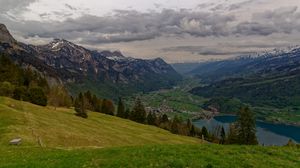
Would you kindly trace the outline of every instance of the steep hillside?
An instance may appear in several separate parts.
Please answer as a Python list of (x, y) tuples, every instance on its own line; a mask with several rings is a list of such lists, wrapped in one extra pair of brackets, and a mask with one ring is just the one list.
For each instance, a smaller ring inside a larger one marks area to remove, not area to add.
[(42, 107), (19, 101), (7, 98), (0, 97), (0, 116), (1, 120), (0, 125), (0, 146), (8, 146), (9, 140), (18, 137), (23, 139), (22, 147), (35, 147), (39, 146), (46, 147), (61, 147), (65, 148), (70, 147), (96, 147), (100, 148), (104, 147), (121, 146), (141, 145), (148, 144), (184, 144), (182, 143), (194, 144), (201, 143), (201, 140), (194, 138), (179, 136), (159, 128), (151, 126), (139, 124), (131, 121), (98, 113), (90, 112), (88, 119), (83, 119), (74, 115), (75, 112), (71, 109), (60, 108), (56, 110), (52, 107)]
[[(182, 78), (170, 65), (160, 58), (149, 60), (136, 59), (129, 57), (125, 57), (121, 52), (117, 51), (113, 52), (109, 51), (92, 51), (63, 39), (55, 39), (48, 44), (39, 46), (29, 45), (17, 42), (11, 35), (4, 25), (0, 23), (0, 53), (4, 53), (8, 55), (16, 62), (20, 64), (24, 67), (30, 67), (36, 69), (47, 77), (50, 84), (54, 82), (58, 83), (62, 83), (70, 87), (70, 91), (75, 94), (79, 90), (99, 90), (100, 86), (104, 92), (95, 92), (98, 96), (103, 96), (112, 98), (124, 95), (124, 90), (127, 90), (126, 94), (142, 91), (145, 92), (151, 91), (163, 88), (169, 88), (175, 84)], [(116, 90), (117, 95), (106, 92), (108, 90)]]

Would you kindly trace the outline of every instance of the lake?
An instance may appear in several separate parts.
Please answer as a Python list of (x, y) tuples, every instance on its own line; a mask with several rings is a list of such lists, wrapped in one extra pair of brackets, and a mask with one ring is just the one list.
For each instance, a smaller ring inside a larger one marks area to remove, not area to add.
[[(277, 124), (269, 123), (261, 121), (256, 121), (257, 133), (256, 133), (259, 143), (263, 145), (276, 145), (281, 146), (287, 144), (288, 140), (291, 139), (298, 143), (300, 143), (300, 127), (288, 125), (281, 124)], [(193, 122), (195, 126), (201, 128), (204, 126), (210, 131), (214, 130), (217, 126), (223, 126), (225, 129), (226, 133), (228, 132), (229, 128), (229, 124), (234, 122), (235, 120), (236, 122), (236, 116), (217, 116), (209, 120), (197, 120)]]

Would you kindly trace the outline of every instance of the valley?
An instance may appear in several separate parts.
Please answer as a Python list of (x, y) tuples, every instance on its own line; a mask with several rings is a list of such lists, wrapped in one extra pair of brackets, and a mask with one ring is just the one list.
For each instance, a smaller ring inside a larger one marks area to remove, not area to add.
[[(29, 12), (38, 6), (25, 5), (41, 1), (31, 1), (17, 2), (17, 9), (6, 10), (13, 2), (2, 4), (0, 0), (0, 167), (124, 167), (193, 167), (198, 168), (231, 167), (272, 167), (300, 168), (300, 46), (288, 46), (298, 41), (295, 34), (292, 41), (280, 38), (271, 43), (270, 39), (300, 31), (293, 27), (287, 28), (293, 19), (298, 18), (297, 7), (268, 11), (264, 14), (253, 14), (252, 20), (239, 22), (235, 14), (243, 5), (255, 3), (248, 1), (229, 6), (219, 5), (206, 11), (201, 9), (215, 4), (198, 5), (195, 9), (182, 9), (180, 5), (167, 9), (159, 4), (153, 4), (157, 9), (148, 9), (143, 12), (130, 7), (120, 10), (114, 7), (108, 15), (96, 15), (91, 11), (103, 11), (102, 6), (96, 10), (72, 6), (65, 3), (57, 7), (60, 11), (37, 13), (34, 20), (21, 20), (34, 14)], [(255, 19), (265, 17), (262, 25)], [(267, 40), (250, 38), (264, 36)], [(67, 8), (69, 12), (58, 17)], [(277, 19), (283, 19), (272, 23), (266, 23)], [(17, 14), (14, 11), (27, 9)], [(276, 32), (276, 37), (268, 31)], [(293, 17), (286, 17), (290, 12)], [(254, 44), (258, 40), (262, 44)], [(219, 9), (225, 12), (218, 13)], [(278, 25), (283, 22), (285, 26)]]

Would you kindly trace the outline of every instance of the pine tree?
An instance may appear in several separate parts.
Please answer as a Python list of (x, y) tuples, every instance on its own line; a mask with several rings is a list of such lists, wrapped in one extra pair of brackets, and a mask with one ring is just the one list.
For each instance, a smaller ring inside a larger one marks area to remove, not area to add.
[(178, 134), (179, 132), (180, 120), (177, 115), (173, 118), (171, 126), (171, 132), (175, 134)]
[(190, 119), (187, 120), (187, 125), (186, 126), (188, 131), (188, 135), (191, 135), (191, 132), (192, 124)]
[(229, 127), (229, 131), (227, 139), (227, 142), (225, 143), (230, 144), (238, 144), (238, 133), (236, 124), (230, 124)]
[(187, 128), (190, 129), (191, 129), (192, 125), (192, 123), (190, 119), (188, 119), (187, 122)]
[(84, 97), (87, 98), (88, 102), (90, 102), (91, 104), (92, 100), (92, 95), (90, 91), (86, 91), (88, 92), (84, 93)]
[(192, 125), (189, 133), (191, 137), (192, 136), (196, 136), (196, 130), (194, 126), (195, 125)]
[(147, 115), (147, 123), (150, 125), (155, 125), (156, 118), (156, 114), (151, 112)]
[(124, 113), (124, 118), (127, 119), (129, 118), (131, 112), (129, 111), (131, 110), (127, 108)]
[(93, 107), (93, 110), (96, 112), (101, 112), (101, 103), (102, 105), (101, 99), (98, 99), (96, 95), (93, 95), (92, 98), (92, 102), (91, 103)]
[(84, 97), (81, 92), (78, 97), (78, 98), (75, 99), (75, 105), (74, 103), (76, 114), (76, 115), (81, 117), (83, 118), (87, 118), (88, 116), (86, 112), (85, 106), (84, 103)]
[(125, 108), (124, 104), (121, 97), (120, 99), (119, 97), (118, 107), (117, 112), (117, 116), (123, 118), (125, 118)]
[(110, 100), (104, 99), (102, 103), (102, 105), (101, 112), (106, 114), (111, 115), (113, 116), (114, 114), (115, 109), (112, 101)]
[(241, 144), (254, 145), (258, 144), (256, 136), (256, 123), (255, 119), (254, 114), (250, 109), (249, 107), (242, 107), (239, 112), (238, 114), (238, 118), (237, 123), (238, 133), (239, 143)]
[(226, 136), (224, 127), (222, 126), (220, 134), (221, 139), (220, 142), (222, 144), (224, 144), (226, 140)]
[(202, 137), (203, 135), (205, 139), (208, 139), (208, 135), (209, 135), (206, 127), (204, 126), (203, 126), (201, 131)]
[(141, 123), (145, 123), (146, 119), (146, 112), (144, 107), (140, 99), (138, 97), (135, 102), (135, 104), (131, 113), (130, 118), (131, 120)]

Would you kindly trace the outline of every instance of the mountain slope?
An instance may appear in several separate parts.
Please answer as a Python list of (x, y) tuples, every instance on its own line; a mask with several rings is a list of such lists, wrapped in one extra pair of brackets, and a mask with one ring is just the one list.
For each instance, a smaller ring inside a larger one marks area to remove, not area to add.
[(0, 146), (7, 146), (10, 140), (17, 137), (21, 137), (23, 140), (22, 146), (35, 147), (40, 145), (44, 147), (87, 147), (91, 146), (96, 147), (126, 146), (133, 145), (156, 144), (175, 144), (190, 143), (192, 144), (201, 143), (201, 140), (194, 138), (176, 135), (162, 129), (152, 126), (145, 125), (122, 119), (98, 113), (90, 112), (88, 120), (81, 118), (74, 115), (75, 112), (71, 109), (60, 108), (56, 110), (52, 107), (43, 107), (24, 102), (14, 100), (8, 98), (0, 97), (0, 116), (1, 120), (0, 125)]
[[(42, 107), (14, 100), (8, 98), (0, 97), (0, 167), (82, 167), (195, 167), (210, 166), (220, 167), (299, 167), (299, 149), (296, 147), (272, 147), (201, 144), (201, 140), (189, 137), (180, 136), (172, 134), (164, 130), (151, 126), (134, 123), (134, 122), (114, 117), (96, 113), (90, 113), (88, 119), (83, 119), (74, 115), (72, 110), (60, 108), (56, 110), (52, 107)], [(8, 145), (9, 140), (16, 137), (21, 137), (24, 142), (19, 146), (12, 146)]]
[(194, 88), (191, 92), (197, 95), (208, 97), (216, 97), (220, 96), (231, 97), (235, 97), (253, 105), (261, 106), (266, 105), (278, 107), (280, 108), (288, 106), (299, 106), (300, 84), (300, 48), (294, 48), (288, 51), (284, 51), (273, 53), (269, 53), (256, 57), (245, 57), (237, 59), (208, 63), (199, 67), (198, 70), (202, 71), (196, 75), (200, 78), (209, 84), (201, 87)]
[[(39, 46), (27, 45), (22, 43), (18, 43), (9, 33), (5, 26), (1, 23), (0, 30), (0, 53), (8, 54), (13, 60), (24, 66), (33, 68), (44, 74), (50, 82), (62, 83), (68, 86), (72, 86), (70, 90), (74, 93), (79, 91), (73, 88), (79, 88), (80, 91), (90, 89), (95, 90), (99, 90), (99, 86), (104, 90), (114, 89), (119, 95), (100, 95), (106, 92), (94, 92), (99, 96), (111, 97), (113, 96), (117, 97), (125, 90), (129, 90), (130, 93), (142, 91), (146, 92), (173, 86), (181, 77), (172, 67), (160, 58), (149, 60), (136, 59), (124, 56), (121, 52), (115, 51), (116, 52), (104, 51), (99, 52), (89, 50), (63, 39), (55, 39), (48, 44)], [(123, 87), (119, 89), (120, 85)]]
[(198, 77), (204, 81), (209, 82), (219, 81), (227, 78), (246, 77), (261, 77), (280, 76), (284, 76), (289, 75), (298, 74), (300, 70), (300, 47), (293, 47), (283, 50), (274, 50), (274, 51), (258, 55), (249, 56), (245, 57), (240, 57), (233, 59), (211, 62), (203, 63), (195, 69), (189, 73)]

